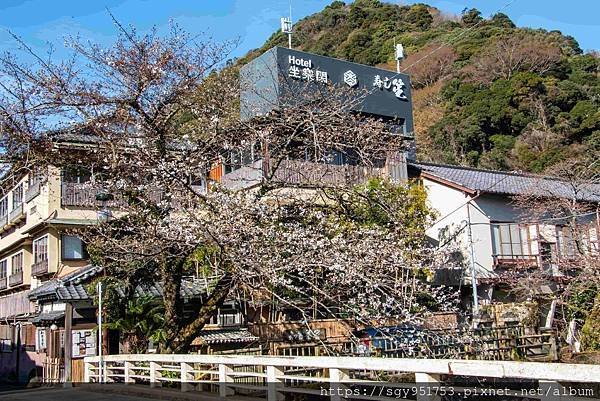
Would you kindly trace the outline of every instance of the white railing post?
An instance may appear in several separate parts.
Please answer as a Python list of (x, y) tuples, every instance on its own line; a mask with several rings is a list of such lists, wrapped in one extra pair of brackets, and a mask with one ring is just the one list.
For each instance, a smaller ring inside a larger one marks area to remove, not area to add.
[(190, 391), (194, 389), (194, 385), (189, 382), (194, 380), (193, 366), (189, 364), (182, 361), (180, 365), (181, 370), (180, 375), (181, 387), (181, 391), (184, 392)]
[(161, 374), (159, 370), (160, 366), (158, 363), (151, 361), (150, 364), (150, 386), (153, 387), (161, 387), (162, 385), (161, 381), (159, 379), (161, 378)]
[(335, 368), (329, 368), (329, 372), (330, 386), (328, 390), (330, 391), (330, 399), (333, 401), (339, 401), (345, 398), (341, 394), (347, 387), (342, 383), (349, 379), (349, 374), (347, 370)]
[(220, 397), (225, 397), (234, 394), (234, 390), (229, 387), (227, 383), (233, 383), (233, 378), (228, 374), (234, 370), (230, 366), (225, 364), (218, 364), (219, 372), (219, 393)]
[(267, 386), (267, 401), (277, 401), (283, 399), (283, 395), (279, 390), (278, 392), (278, 387), (284, 387), (283, 381), (280, 377), (284, 375), (284, 371), (280, 368), (275, 366), (268, 365), (266, 366)]
[(92, 370), (93, 364), (89, 362), (85, 361), (84, 362), (84, 377), (83, 381), (86, 383), (90, 383), (90, 379), (92, 374)]
[(129, 383), (135, 382), (135, 380), (131, 378), (131, 369), (133, 366), (132, 362), (126, 361), (124, 363), (124, 381), (126, 384)]
[(415, 384), (417, 387), (417, 401), (441, 401), (441, 397), (439, 395), (440, 379), (439, 375), (424, 373), (415, 373)]

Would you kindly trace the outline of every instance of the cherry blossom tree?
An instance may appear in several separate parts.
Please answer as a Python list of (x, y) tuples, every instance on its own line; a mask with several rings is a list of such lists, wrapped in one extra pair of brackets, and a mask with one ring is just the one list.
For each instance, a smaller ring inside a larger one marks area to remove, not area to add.
[[(392, 318), (410, 320), (426, 314), (433, 304), (442, 311), (455, 306), (455, 293), (428, 284), (431, 270), (440, 264), (443, 257), (429, 244), (423, 232), (434, 214), (427, 208), (422, 187), (395, 182), (390, 174), (404, 146), (402, 139), (387, 130), (383, 121), (349, 112), (351, 103), (359, 100), (334, 87), (304, 88), (302, 97), (271, 112), (246, 120), (239, 120), (239, 83), (236, 66), (226, 62), (234, 43), (217, 43), (206, 38), (190, 37), (176, 27), (164, 39), (154, 31), (139, 33), (116, 22), (120, 35), (114, 46), (107, 48), (70, 39), (73, 60), (56, 62), (38, 56), (22, 42), (23, 49), (36, 63), (28, 66), (9, 54), (0, 59), (3, 87), (0, 113), (6, 143), (18, 143), (20, 163), (27, 158), (60, 166), (80, 165), (93, 170), (98, 197), (112, 207), (112, 217), (79, 233), (88, 244), (93, 262), (105, 266), (105, 275), (117, 280), (127, 300), (132, 298), (138, 285), (154, 281), (162, 286), (164, 311), (162, 352), (184, 352), (227, 297), (238, 297), (252, 306), (268, 303), (294, 308), (308, 320), (307, 308), (333, 317), (346, 316), (368, 322)], [(201, 271), (212, 278), (203, 301), (185, 314), (181, 290), (187, 276)], [(85, 138), (86, 146), (80, 150), (51, 147), (54, 140), (64, 137)], [(233, 188), (216, 170), (239, 162), (237, 177), (243, 185)], [(331, 164), (334, 157), (344, 158), (345, 165)]]

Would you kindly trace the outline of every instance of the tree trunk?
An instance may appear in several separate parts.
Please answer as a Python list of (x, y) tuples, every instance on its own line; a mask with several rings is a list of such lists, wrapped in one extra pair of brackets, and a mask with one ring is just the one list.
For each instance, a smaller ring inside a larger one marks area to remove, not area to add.
[(232, 280), (231, 275), (227, 274), (220, 278), (217, 284), (206, 301), (202, 306), (195, 317), (189, 322), (181, 327), (176, 336), (170, 340), (165, 348), (163, 353), (182, 353), (187, 352), (192, 342), (197, 337), (198, 333), (208, 322), (218, 308), (225, 300), (229, 293), (232, 286)]

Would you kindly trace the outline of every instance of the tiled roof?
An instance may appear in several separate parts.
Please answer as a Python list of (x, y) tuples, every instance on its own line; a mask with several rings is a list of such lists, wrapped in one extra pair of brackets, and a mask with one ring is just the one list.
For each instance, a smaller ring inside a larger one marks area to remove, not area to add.
[(475, 191), (511, 195), (528, 195), (559, 198), (572, 198), (576, 196), (579, 201), (600, 202), (600, 184), (593, 184), (577, 185), (576, 190), (567, 182), (554, 177), (520, 173), (497, 171), (447, 165), (416, 162), (409, 162), (409, 167), (413, 168), (450, 183)]
[(43, 312), (31, 319), (32, 323), (37, 325), (45, 323), (57, 322), (64, 319), (65, 312), (63, 311), (53, 311), (49, 312)]
[(257, 341), (259, 338), (253, 335), (245, 328), (238, 329), (230, 329), (208, 330), (201, 331), (198, 336), (193, 341), (191, 345), (203, 345), (229, 343), (247, 343)]
[[(29, 295), (29, 299), (36, 300), (51, 299), (72, 301), (79, 300), (86, 300), (91, 299), (85, 288), (90, 282), (92, 278), (102, 271), (102, 267), (89, 265), (78, 270), (63, 277), (53, 279), (48, 281), (31, 291)], [(183, 280), (181, 288), (181, 295), (185, 298), (195, 298), (207, 293), (208, 280), (189, 278)], [(163, 292), (161, 283), (156, 283), (151, 285), (143, 286), (138, 287), (135, 292), (137, 296), (143, 296), (162, 297)]]

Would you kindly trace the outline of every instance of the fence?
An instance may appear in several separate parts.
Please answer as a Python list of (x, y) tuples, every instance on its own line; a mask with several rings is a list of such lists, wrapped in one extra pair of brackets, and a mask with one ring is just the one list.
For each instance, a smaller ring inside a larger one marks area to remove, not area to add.
[[(114, 355), (103, 357), (101, 370), (99, 357), (85, 357), (84, 381), (90, 383), (144, 383), (152, 387), (177, 386), (182, 391), (215, 391), (222, 397), (241, 394), (265, 397), (269, 400), (278, 400), (284, 394), (300, 393), (313, 396), (326, 396), (336, 400), (343, 398), (386, 399), (379, 389), (386, 389), (387, 396), (389, 389), (401, 388), (418, 389), (414, 394), (417, 400), (440, 400), (439, 394), (432, 394), (433, 389), (447, 388), (443, 385), (454, 379), (466, 379), (491, 378), (518, 381), (528, 380), (541, 388), (550, 386), (557, 389), (564, 389), (556, 382), (568, 382), (570, 386), (580, 383), (596, 383), (600, 377), (600, 365), (586, 365), (501, 361), (482, 361), (439, 359), (422, 359), (335, 357), (275, 357), (244, 355), (179, 355), (140, 354), (136, 355)], [(504, 389), (504, 395), (523, 397), (522, 388)], [(403, 383), (393, 379), (401, 377), (400, 373), (412, 374), (412, 382)], [(465, 393), (470, 387), (452, 387), (452, 391)], [(590, 388), (568, 387), (583, 391)], [(542, 398), (539, 394), (528, 398)], [(367, 390), (371, 396), (364, 397)], [(356, 388), (361, 390), (356, 397)], [(392, 398), (397, 398), (396, 393), (392, 393)], [(570, 396), (583, 394), (579, 392)], [(589, 390), (584, 395), (589, 396)]]

